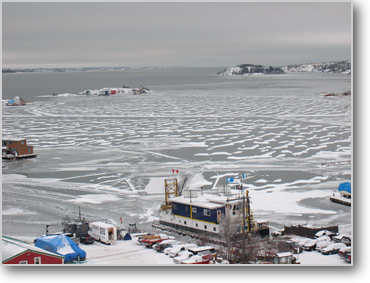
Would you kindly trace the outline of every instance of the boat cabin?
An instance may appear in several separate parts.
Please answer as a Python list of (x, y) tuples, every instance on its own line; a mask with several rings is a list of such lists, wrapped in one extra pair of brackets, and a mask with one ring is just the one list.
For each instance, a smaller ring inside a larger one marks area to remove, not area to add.
[[(169, 198), (171, 205), (171, 207), (161, 210), (159, 222), (160, 224), (192, 233), (198, 233), (207, 234), (211, 236), (218, 236), (220, 232), (222, 220), (226, 217), (230, 219), (231, 222), (238, 223), (238, 228), (239, 232), (242, 232), (242, 226), (241, 221), (243, 214), (243, 201), (239, 195), (202, 194), (198, 195), (199, 190), (185, 190), (181, 196)], [(250, 221), (248, 221), (248, 213), (246, 207), (246, 212), (245, 231), (257, 230), (257, 225), (253, 218), (252, 213), (250, 216)]]
[(3, 139), (2, 142), (2, 154), (3, 158), (10, 157), (16, 158), (29, 157), (33, 157), (37, 156), (33, 153), (33, 146), (31, 146), (27, 145), (27, 143), (26, 139), (22, 138), (11, 138), (9, 139)]

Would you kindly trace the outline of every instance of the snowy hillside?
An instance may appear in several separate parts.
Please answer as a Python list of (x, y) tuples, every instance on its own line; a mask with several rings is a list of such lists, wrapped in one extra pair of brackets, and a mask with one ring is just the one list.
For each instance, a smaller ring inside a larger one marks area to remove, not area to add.
[(351, 74), (351, 61), (334, 61), (336, 62), (318, 63), (302, 64), (294, 65), (290, 65), (283, 67), (282, 68), (284, 72), (312, 72), (333, 73), (338, 73)]
[(289, 65), (282, 67), (266, 67), (261, 65), (243, 64), (236, 67), (231, 67), (227, 68), (223, 71), (218, 72), (217, 75), (238, 75), (275, 74), (280, 74), (292, 72), (311, 72), (332, 73), (336, 73), (351, 74), (351, 61), (333, 61), (335, 62), (309, 63), (301, 64)]

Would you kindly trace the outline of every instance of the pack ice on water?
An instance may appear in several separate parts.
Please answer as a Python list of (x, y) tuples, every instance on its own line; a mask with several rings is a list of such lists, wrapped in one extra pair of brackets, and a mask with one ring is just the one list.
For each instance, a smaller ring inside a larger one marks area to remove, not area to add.
[[(227, 175), (237, 179), (250, 191), (251, 205), (256, 218), (268, 218), (275, 227), (297, 223), (326, 224), (332, 223), (347, 224), (351, 222), (351, 209), (329, 201), (328, 197), (336, 191), (340, 182), (351, 181), (351, 164), (322, 166), (326, 163), (351, 160), (351, 97), (324, 97), (323, 92), (343, 92), (351, 89), (351, 77), (343, 74), (297, 73), (277, 75), (229, 77), (213, 76), (218, 70), (206, 68), (192, 71), (180, 69), (137, 70), (121, 72), (64, 73), (70, 84), (65, 85), (65, 78), (55, 74), (54, 90), (46, 93), (41, 83), (47, 74), (35, 74), (30, 85), (31, 74), (3, 75), (3, 100), (29, 85), (26, 100), (35, 101), (20, 109), (3, 107), (3, 136), (24, 136), (38, 155), (35, 159), (3, 163), (2, 193), (3, 197), (3, 233), (15, 235), (38, 235), (44, 232), (45, 225), (59, 222), (65, 213), (78, 213), (78, 205), (86, 217), (93, 220), (107, 218), (117, 221), (122, 218), (124, 223), (134, 222), (149, 229), (151, 221), (156, 218), (164, 197), (164, 178), (177, 177), (181, 187), (203, 187), (204, 191), (211, 191), (216, 185), (225, 185)], [(119, 89), (123, 84), (148, 86), (152, 91), (138, 96), (125, 92), (107, 96), (77, 94), (86, 89), (99, 89), (106, 86)], [(56, 91), (73, 95), (51, 96)], [(242, 173), (249, 178), (242, 179)]]

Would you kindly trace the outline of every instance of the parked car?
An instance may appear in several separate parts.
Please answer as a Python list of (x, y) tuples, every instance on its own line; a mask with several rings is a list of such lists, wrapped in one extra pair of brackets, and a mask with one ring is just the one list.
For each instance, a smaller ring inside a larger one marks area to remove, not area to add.
[(211, 246), (199, 246), (195, 247), (188, 248), (188, 251), (192, 252), (195, 255), (201, 254), (204, 255), (210, 254), (215, 255), (217, 256), (215, 250), (215, 248)]
[(94, 239), (94, 238), (87, 234), (83, 234), (85, 235), (81, 235), (80, 238), (80, 243), (85, 244), (93, 244), (95, 240)]
[(316, 238), (320, 237), (324, 235), (331, 237), (336, 235), (336, 233), (328, 230), (320, 230), (322, 231), (318, 231), (315, 235), (315, 239)]
[(178, 256), (173, 259), (174, 263), (179, 264), (183, 263), (181, 262), (188, 259), (193, 256), (193, 253), (188, 251), (182, 251), (184, 252), (180, 252)]
[(345, 247), (347, 246), (343, 243), (335, 243), (333, 244), (332, 244), (326, 247), (321, 250), (322, 254), (327, 255), (333, 254), (337, 254), (339, 252), (340, 248)]
[(186, 260), (182, 261), (182, 264), (208, 264), (210, 263), (210, 259), (209, 258), (205, 259), (204, 256), (199, 255), (195, 255)]
[(141, 240), (141, 243), (145, 245), (146, 247), (150, 248), (155, 244), (157, 244), (165, 240), (174, 240), (175, 238), (176, 237), (165, 235), (167, 234), (152, 234), (154, 235), (143, 236)]
[(347, 262), (351, 263), (351, 253), (348, 253), (344, 255), (343, 259)]
[(316, 248), (314, 248), (320, 252), (325, 248), (334, 243), (330, 241), (324, 241), (316, 243)]
[(315, 240), (310, 240), (306, 242), (302, 247), (303, 249), (307, 251), (311, 251), (315, 249), (316, 247), (316, 245), (317, 241)]
[(332, 239), (328, 236), (327, 235), (323, 235), (323, 236), (316, 238), (316, 243), (317, 243), (321, 242), (326, 241), (330, 242), (331, 240)]
[(168, 254), (170, 257), (174, 257), (178, 256), (178, 254), (182, 251), (186, 251), (190, 248), (195, 248), (198, 246), (195, 244), (183, 244), (181, 245), (175, 246), (174, 248), (170, 250)]
[(184, 242), (180, 242), (178, 243), (177, 243), (174, 245), (170, 247), (166, 248), (163, 250), (164, 254), (169, 255), (169, 253), (172, 249), (176, 248), (181, 245), (182, 245), (186, 244)]
[(172, 247), (177, 243), (176, 240), (165, 240), (161, 242), (154, 245), (153, 248), (154, 249), (158, 252), (163, 252), (165, 248)]
[(333, 237), (333, 241), (338, 242), (340, 242), (346, 244), (347, 246), (351, 245), (351, 236), (349, 235), (338, 235)]
[(344, 247), (340, 248), (339, 252), (338, 253), (339, 256), (344, 257), (345, 254), (350, 253), (351, 253), (351, 247), (345, 246), (347, 247)]

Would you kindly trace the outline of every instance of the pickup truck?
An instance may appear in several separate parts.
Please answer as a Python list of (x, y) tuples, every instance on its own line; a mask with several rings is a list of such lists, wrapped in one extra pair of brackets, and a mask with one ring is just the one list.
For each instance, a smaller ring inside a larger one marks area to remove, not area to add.
[(87, 244), (93, 244), (94, 242), (94, 238), (86, 234), (85, 235), (81, 235), (80, 238), (80, 243)]
[(154, 234), (150, 235), (144, 236), (139, 241), (147, 247), (150, 248), (155, 244), (157, 244), (165, 240), (175, 240), (175, 237), (166, 235), (167, 234)]

